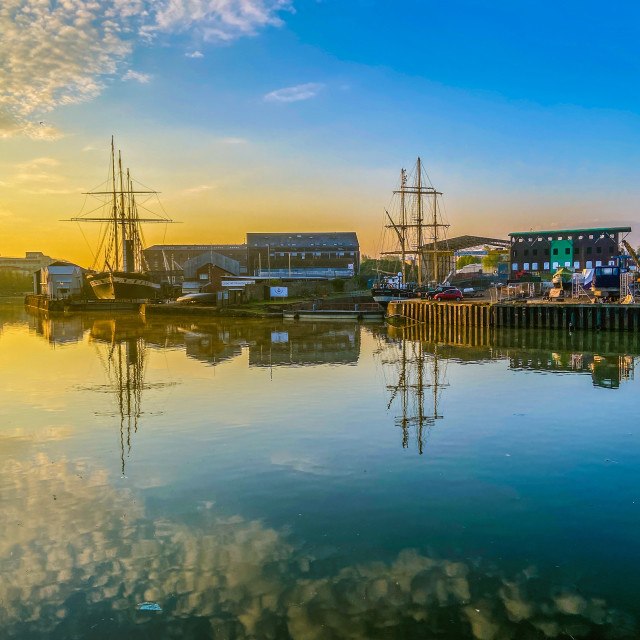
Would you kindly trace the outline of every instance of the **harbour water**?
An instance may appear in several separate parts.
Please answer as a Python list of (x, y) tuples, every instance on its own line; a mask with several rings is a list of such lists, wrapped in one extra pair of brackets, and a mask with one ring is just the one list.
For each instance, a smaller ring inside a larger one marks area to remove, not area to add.
[(19, 304), (0, 305), (0, 637), (25, 639), (164, 638), (269, 639), (444, 638), (448, 639), (637, 638), (640, 634), (640, 434), (638, 430), (640, 341), (632, 334), (590, 334), (532, 330), (494, 331), (469, 344), (377, 324), (228, 319), (218, 320), (81, 315), (53, 318), (28, 314)]

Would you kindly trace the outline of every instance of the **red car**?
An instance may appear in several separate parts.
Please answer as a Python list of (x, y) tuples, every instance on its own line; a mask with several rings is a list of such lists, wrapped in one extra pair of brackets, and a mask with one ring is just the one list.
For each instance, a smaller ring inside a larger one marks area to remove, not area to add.
[(434, 299), (439, 301), (442, 300), (452, 300), (459, 301), (463, 299), (463, 294), (458, 288), (454, 288), (449, 290), (439, 293), (434, 296)]

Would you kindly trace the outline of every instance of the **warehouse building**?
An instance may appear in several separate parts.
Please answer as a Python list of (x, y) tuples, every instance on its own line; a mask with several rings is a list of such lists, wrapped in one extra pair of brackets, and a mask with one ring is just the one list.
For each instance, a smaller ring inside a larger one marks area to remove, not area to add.
[(360, 260), (360, 250), (356, 232), (330, 232), (328, 233), (247, 233), (247, 266), (249, 275), (275, 278), (316, 279), (348, 278), (357, 274)]

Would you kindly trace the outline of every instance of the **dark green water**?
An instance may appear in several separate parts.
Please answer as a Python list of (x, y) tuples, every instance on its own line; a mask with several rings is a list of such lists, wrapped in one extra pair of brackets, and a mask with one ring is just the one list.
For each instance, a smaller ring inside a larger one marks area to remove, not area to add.
[[(640, 609), (640, 449), (638, 383), (634, 378), (640, 343), (633, 335), (514, 332), (478, 336), (467, 345), (375, 325), (229, 320), (213, 322), (79, 316), (53, 320), (27, 315), (19, 305), (2, 305), (0, 312), (0, 638), (174, 638), (288, 638), (316, 640), (381, 638), (514, 639), (559, 638), (637, 638)], [(147, 601), (160, 611), (140, 610)]]

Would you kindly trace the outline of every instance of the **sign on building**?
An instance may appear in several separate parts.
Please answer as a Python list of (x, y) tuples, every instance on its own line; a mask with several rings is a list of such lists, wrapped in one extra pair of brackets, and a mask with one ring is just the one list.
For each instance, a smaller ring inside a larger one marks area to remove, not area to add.
[(242, 287), (255, 284), (255, 280), (235, 280), (233, 281), (222, 281), (221, 284), (222, 287)]
[(272, 298), (275, 297), (287, 297), (288, 295), (288, 287), (270, 287), (270, 295)]

